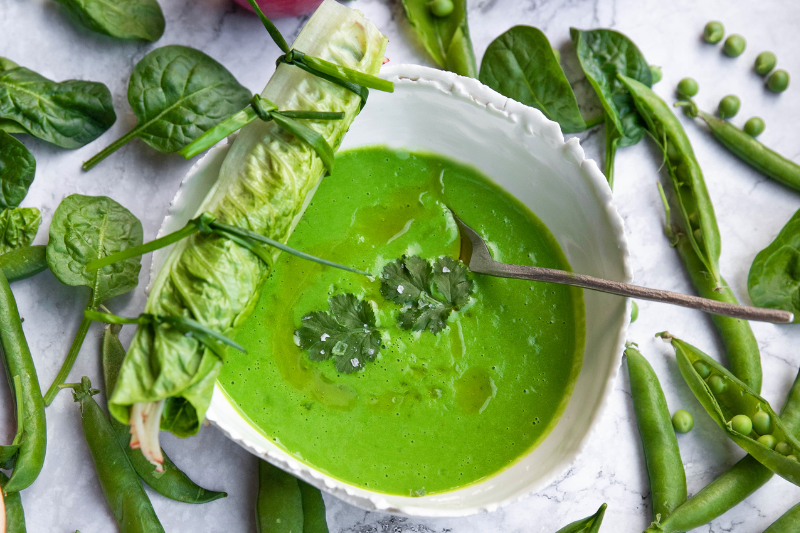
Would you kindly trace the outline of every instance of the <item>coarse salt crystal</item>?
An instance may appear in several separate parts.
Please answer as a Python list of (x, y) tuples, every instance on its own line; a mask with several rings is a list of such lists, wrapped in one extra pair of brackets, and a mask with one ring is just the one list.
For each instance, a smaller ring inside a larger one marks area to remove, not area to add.
[(320, 339), (322, 342), (326, 341), (330, 336), (329, 334), (325, 333), (324, 332), (320, 338)]
[(353, 367), (358, 367), (359, 365), (359, 360), (356, 358), (354, 358), (350, 360), (350, 361)]
[(374, 349), (369, 349), (368, 352), (369, 355), (373, 355), (375, 351)]
[(402, 285), (398, 285), (397, 290), (398, 293), (402, 294), (404, 291), (404, 287)]
[(442, 272), (444, 273), (448, 273), (452, 271), (447, 267), (445, 266), (446, 267), (442, 267)]

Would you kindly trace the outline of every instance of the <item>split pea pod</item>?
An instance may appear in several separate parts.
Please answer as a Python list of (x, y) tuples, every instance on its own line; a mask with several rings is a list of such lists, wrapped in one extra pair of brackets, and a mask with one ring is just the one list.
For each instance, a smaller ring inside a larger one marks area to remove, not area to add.
[[(637, 109), (644, 119), (652, 138), (658, 143), (663, 153), (680, 214), (673, 230), (668, 211), (667, 232), (678, 249), (680, 255), (695, 287), (701, 296), (729, 303), (738, 303), (719, 272), (719, 262), (721, 242), (713, 206), (707, 191), (702, 173), (686, 134), (677, 118), (667, 104), (650, 89), (637, 81), (620, 75), (622, 81), (632, 94)], [(751, 328), (746, 321), (714, 316), (713, 321), (722, 339), (729, 362), (736, 376), (745, 382), (756, 391), (760, 391), (762, 378), (760, 352)]]
[(733, 154), (760, 172), (800, 192), (800, 165), (782, 156), (764, 145), (753, 137), (729, 122), (699, 110), (694, 102), (690, 100), (686, 102), (679, 102), (674, 105), (684, 105), (689, 115), (693, 117), (699, 117), (707, 124), (712, 135)]
[[(5, 533), (26, 533), (26, 528), (25, 517), (19, 492), (8, 493), (4, 498), (5, 514)], [(0, 488), (4, 488), (9, 479), (2, 473), (0, 473)]]
[(604, 502), (595, 514), (586, 518), (573, 522), (555, 532), (557, 533), (597, 533), (600, 529), (607, 506)]
[[(675, 533), (689, 531), (709, 523), (737, 505), (765, 484), (772, 478), (773, 473), (748, 454), (729, 470), (718, 477), (679, 507), (665, 521), (655, 522), (647, 529), (645, 533)], [(799, 373), (789, 393), (780, 416), (785, 427), (795, 434), (800, 433), (800, 375)]]
[[(201, 487), (195, 483), (164, 454), (163, 473), (156, 473), (151, 463), (147, 460), (139, 449), (131, 449), (130, 444), (130, 427), (111, 417), (110, 421), (119, 442), (125, 451), (133, 468), (141, 479), (149, 486), (160, 494), (170, 499), (186, 503), (199, 504), (206, 503), (228, 496), (223, 492), (211, 491)], [(115, 387), (121, 365), (126, 353), (118, 337), (121, 325), (108, 325), (104, 332), (102, 346), (102, 361), (106, 394), (107, 398)]]
[(663, 338), (670, 340), (675, 350), (679, 369), (687, 384), (706, 411), (728, 435), (731, 439), (767, 468), (796, 485), (800, 485), (800, 462), (796, 459), (800, 454), (800, 443), (773, 410), (767, 401), (752, 390), (725, 368), (697, 348), (664, 332)]
[(663, 392), (653, 368), (640, 352), (629, 344), (625, 351), (631, 387), (631, 392), (637, 424), (642, 443), (650, 486), (654, 520), (663, 520), (687, 499), (687, 489), (685, 473), (675, 433), (672, 428), (669, 410)]
[(46, 246), (40, 245), (31, 246), (14, 249), (0, 256), (0, 270), (2, 270), (9, 282), (12, 282), (30, 277), (46, 269), (47, 269), (46, 254)]
[(319, 490), (263, 460), (259, 460), (258, 473), (259, 477), (256, 510), (257, 533), (328, 533), (324, 502)]
[(144, 489), (125, 452), (117, 439), (115, 432), (106, 416), (93, 397), (100, 390), (92, 389), (90, 379), (83, 376), (81, 383), (62, 386), (72, 388), (74, 400), (80, 404), (83, 431), (108, 505), (118, 524), (120, 533), (165, 533)]
[[(43, 401), (36, 371), (28, 344), (25, 338), (18, 309), (6, 276), (0, 270), (0, 342), (2, 346), (3, 358), (8, 377), (19, 376), (23, 403), (21, 411), (23, 415), (23, 432), (14, 469), (9, 481), (4, 488), (5, 493), (20, 491), (28, 487), (36, 480), (44, 464), (46, 448), (46, 424)], [(13, 395), (16, 399), (16, 387), (13, 379), (9, 379)]]

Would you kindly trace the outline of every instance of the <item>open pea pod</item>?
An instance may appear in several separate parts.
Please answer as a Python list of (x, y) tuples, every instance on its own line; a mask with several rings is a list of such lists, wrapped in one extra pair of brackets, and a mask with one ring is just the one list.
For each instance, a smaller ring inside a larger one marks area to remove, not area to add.
[[(676, 352), (677, 361), (681, 373), (692, 392), (708, 413), (733, 441), (771, 471), (800, 487), (800, 463), (797, 459), (800, 455), (800, 441), (795, 438), (766, 400), (756, 393), (725, 368), (697, 348), (679, 339), (672, 337), (667, 333), (658, 334), (670, 341)], [(734, 429), (733, 418), (738, 415), (746, 415), (752, 422), (757, 414), (768, 422), (766, 431), (761, 435), (753, 428), (747, 435)], [(771, 435), (772, 439), (766, 438), (759, 441), (759, 436)], [(759, 413), (767, 413), (768, 419)]]

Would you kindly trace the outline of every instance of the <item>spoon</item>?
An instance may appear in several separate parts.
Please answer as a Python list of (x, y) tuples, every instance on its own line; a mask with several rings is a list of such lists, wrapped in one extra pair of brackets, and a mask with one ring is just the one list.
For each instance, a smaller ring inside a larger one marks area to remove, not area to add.
[(696, 309), (708, 313), (741, 319), (777, 323), (792, 323), (795, 315), (787, 311), (761, 308), (724, 303), (709, 299), (668, 291), (653, 289), (555, 269), (501, 263), (493, 259), (485, 242), (477, 232), (463, 222), (456, 214), (451, 211), (459, 228), (460, 240), (460, 258), (469, 268), (473, 272), (499, 277), (531, 280), (570, 285), (617, 295), (671, 304)]

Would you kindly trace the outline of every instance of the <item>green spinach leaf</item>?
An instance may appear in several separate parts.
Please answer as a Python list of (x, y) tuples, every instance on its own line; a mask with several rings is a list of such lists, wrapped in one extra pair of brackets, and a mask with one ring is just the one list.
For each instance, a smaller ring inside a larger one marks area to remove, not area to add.
[(364, 367), (366, 362), (370, 362), (376, 359), (381, 347), (381, 333), (377, 327), (374, 312), (369, 302), (360, 300), (354, 294), (340, 294), (332, 297), (329, 301), (330, 312), (314, 312), (302, 317), (302, 326), (295, 333), (295, 342), (302, 349), (308, 351), (309, 357), (312, 361), (321, 361), (333, 358), (338, 371), (344, 373), (352, 373)]
[(557, 531), (556, 533), (598, 533), (602, 523), (607, 506), (604, 502), (594, 515), (571, 523)]
[(109, 128), (116, 120), (111, 94), (106, 86), (100, 83), (77, 80), (54, 82), (24, 67), (8, 68), (14, 63), (8, 62), (0, 73), (0, 130), (12, 133), (26, 133), (61, 147), (71, 149), (78, 148), (94, 140)]
[(398, 322), (402, 328), (417, 331), (429, 330), (436, 335), (446, 327), (448, 318), (451, 312), (460, 309), (467, 304), (474, 289), (474, 283), (468, 279), (468, 270), (464, 264), (450, 257), (441, 257), (432, 265), (426, 260), (418, 256), (404, 257), (386, 265), (381, 275), (381, 293), (386, 299), (403, 306)]
[(574, 92), (561, 67), (546, 36), (539, 29), (527, 26), (515, 26), (494, 40), (488, 47), (482, 60), (479, 79), (483, 83), (501, 94), (529, 106), (537, 108), (549, 119), (559, 123), (564, 133), (576, 133), (588, 128), (580, 112)]
[(780, 232), (774, 241), (756, 256), (750, 270), (748, 278), (748, 290), (751, 300), (756, 306), (791, 311), (795, 316), (795, 323), (800, 322), (800, 210), (798, 210)]
[(170, 45), (151, 51), (135, 66), (128, 86), (128, 101), (138, 119), (137, 126), (84, 164), (84, 170), (88, 170), (135, 137), (139, 138), (152, 147), (163, 153), (173, 153), (187, 145), (227, 117), (248, 105), (253, 95), (235, 79), (232, 74), (219, 63), (199, 50), (177, 45)]
[(56, 0), (68, 9), (73, 16), (83, 25), (92, 30), (115, 38), (148, 41), (157, 41), (164, 33), (165, 21), (161, 8), (156, 0)]
[(439, 66), (454, 73), (473, 78), (477, 77), (477, 66), (469, 34), (467, 17), (466, 0), (453, 0), (454, 8), (450, 14), (444, 17), (437, 17), (432, 14), (429, 5), (429, 0), (403, 0), (402, 3), (409, 21), (422, 41), (425, 48)]
[(606, 149), (605, 172), (609, 185), (613, 187), (614, 157), (618, 146), (627, 146), (639, 143), (646, 130), (646, 126), (636, 110), (633, 98), (617, 76), (618, 72), (649, 87), (652, 85), (652, 76), (650, 67), (643, 55), (632, 41), (622, 34), (612, 30), (602, 29), (587, 31), (570, 28), (570, 34), (582, 68), (586, 76), (600, 100), (604, 110), (606, 129)]
[[(136, 287), (141, 266), (139, 257), (130, 258), (91, 272), (86, 272), (86, 265), (93, 260), (143, 243), (143, 231), (141, 223), (130, 211), (108, 197), (93, 197), (74, 194), (64, 199), (54, 213), (49, 232), (49, 242), (47, 246), (47, 262), (50, 269), (59, 281), (70, 286), (86, 286), (90, 288), (89, 300), (86, 309), (92, 310), (105, 300), (127, 292)], [(85, 339), (91, 320), (84, 316), (66, 359), (55, 380), (45, 395), (45, 403), (49, 406), (58, 391), (58, 386), (64, 383)]]
[(15, 249), (30, 246), (37, 233), (41, 218), (39, 210), (35, 208), (8, 208), (0, 211), (0, 255), (4, 254)]
[(36, 162), (30, 151), (19, 141), (4, 131), (0, 130), (0, 208), (16, 207), (21, 203), (34, 179)]
[(0, 57), (0, 72), (17, 68), (19, 67), (19, 65), (12, 61), (6, 58), (2, 57)]

